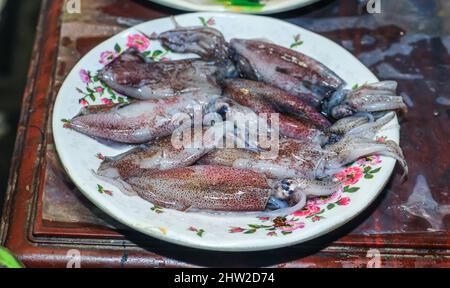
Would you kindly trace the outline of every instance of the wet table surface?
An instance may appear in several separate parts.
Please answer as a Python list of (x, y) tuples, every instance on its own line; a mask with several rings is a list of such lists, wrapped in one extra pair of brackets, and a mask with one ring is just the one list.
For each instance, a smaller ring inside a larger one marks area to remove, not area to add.
[[(449, 266), (450, 237), (448, 232), (450, 208), (449, 194), (450, 174), (450, 1), (381, 1), (381, 13), (369, 14), (364, 1), (320, 1), (312, 6), (272, 16), (306, 28), (325, 36), (340, 44), (361, 60), (380, 80), (391, 79), (399, 82), (399, 90), (409, 108), (409, 113), (401, 119), (401, 145), (410, 168), (407, 181), (401, 182), (401, 170), (398, 166), (385, 189), (372, 205), (358, 217), (343, 227), (325, 236), (301, 245), (271, 251), (248, 253), (215, 253), (186, 248), (166, 243), (131, 231), (117, 223), (90, 204), (73, 185), (61, 166), (54, 148), (50, 124), (52, 104), (63, 79), (82, 56), (102, 41), (128, 27), (150, 19), (183, 13), (145, 1), (102, 0), (98, 1), (81, 1), (81, 13), (68, 13), (61, 1), (44, 1), (33, 60), (30, 69), (30, 80), (26, 88), (15, 157), (2, 224), (2, 242), (31, 266), (66, 266), (68, 248), (79, 249), (87, 266), (207, 266), (366, 267), (378, 252), (383, 266)], [(28, 159), (36, 155), (36, 162)]]

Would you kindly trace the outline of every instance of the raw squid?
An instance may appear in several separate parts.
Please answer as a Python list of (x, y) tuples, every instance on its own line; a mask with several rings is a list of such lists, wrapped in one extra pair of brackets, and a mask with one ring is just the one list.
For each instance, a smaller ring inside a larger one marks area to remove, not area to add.
[(151, 172), (179, 167), (183, 167), (191, 165), (209, 150), (202, 146), (195, 148), (175, 148), (173, 144), (170, 135), (147, 144), (140, 145), (122, 154), (112, 157), (106, 157), (98, 169), (97, 175), (105, 177), (110, 177), (114, 179), (120, 178), (125, 179), (135, 176), (138, 176), (148, 171)]
[[(141, 175), (148, 172), (151, 173), (157, 171), (189, 166), (193, 164), (202, 156), (216, 148), (220, 145), (224, 135), (230, 134), (234, 137), (234, 127), (225, 122), (220, 122), (211, 127), (205, 127), (202, 134), (197, 137), (193, 135), (190, 127), (170, 136), (154, 140), (148, 143), (137, 146), (124, 153), (111, 157), (105, 157), (97, 171), (96, 174), (106, 180), (109, 179), (116, 180), (120, 178), (125, 179), (132, 177)], [(188, 132), (190, 136), (187, 143), (175, 143), (175, 137), (181, 136), (184, 132), (185, 136)]]
[(345, 82), (323, 64), (299, 52), (260, 40), (232, 39), (230, 43), (238, 70), (247, 78), (270, 84), (298, 97), (317, 108), (323, 101), (323, 112), (337, 119), (352, 115), (358, 112), (373, 112), (395, 110), (407, 111), (407, 108), (401, 96), (396, 95), (397, 82), (393, 81), (385, 81), (364, 85), (354, 90), (343, 89)]
[(196, 92), (215, 94), (220, 94), (220, 88), (217, 83), (217, 79), (225, 77), (227, 73), (226, 68), (213, 61), (205, 61), (198, 59), (191, 59), (171, 61), (150, 62), (142, 56), (136, 48), (129, 48), (114, 60), (99, 71), (98, 77), (107, 85), (113, 89), (125, 95), (139, 99), (153, 99)]
[(156, 138), (170, 135), (180, 124), (180, 119), (174, 118), (181, 113), (187, 113), (192, 114), (196, 107), (205, 107), (214, 95), (205, 95), (201, 90), (181, 96), (175, 96), (158, 99), (132, 102), (128, 104), (104, 105), (97, 105), (82, 109), (80, 113), (65, 124), (65, 127), (78, 131), (89, 136), (124, 143), (133, 143), (137, 144), (144, 143)]
[(246, 100), (250, 102), (257, 100), (265, 102), (271, 105), (279, 112), (290, 114), (301, 120), (309, 122), (313, 124), (319, 128), (324, 129), (331, 125), (329, 121), (320, 113), (314, 108), (304, 101), (282, 90), (267, 84), (250, 80), (242, 79), (229, 79), (224, 81), (223, 89), (223, 93), (227, 96), (239, 102)]
[[(290, 115), (279, 114), (279, 133), (284, 136), (300, 140), (310, 141), (322, 144), (326, 142), (328, 138), (314, 125), (308, 121), (303, 120), (299, 120)], [(256, 94), (244, 92), (240, 89), (235, 90), (235, 87), (230, 87), (230, 85), (225, 84), (223, 94), (224, 95), (235, 101), (236, 102), (230, 102), (219, 109), (219, 110), (229, 114), (234, 112), (233, 111), (241, 106), (250, 108), (258, 114), (263, 113), (269, 115), (274, 113), (278, 114), (277, 110), (267, 102)]]
[[(247, 80), (239, 79), (225, 80), (223, 88), (223, 95), (232, 99), (241, 105), (251, 108), (257, 113), (277, 113), (285, 110), (294, 111), (289, 115), (279, 114), (279, 131), (284, 136), (300, 140), (310, 141), (315, 143), (324, 144), (328, 139), (319, 128), (326, 128), (331, 124), (324, 117), (307, 104), (294, 96), (290, 96), (285, 92), (265, 84)], [(296, 117), (292, 116), (295, 112)]]
[(323, 64), (299, 52), (271, 43), (260, 40), (252, 39), (239, 39), (233, 38), (230, 43), (235, 61), (239, 70), (245, 77), (272, 85), (300, 98), (315, 107), (319, 106), (322, 100), (330, 96), (345, 84), (343, 80)]
[(376, 154), (391, 157), (399, 161), (407, 174), (407, 167), (402, 153), (397, 144), (393, 141), (389, 141), (382, 143), (362, 138), (345, 138), (345, 139), (324, 149), (318, 146), (289, 139), (281, 140), (280, 153), (277, 159), (260, 159), (258, 153), (252, 151), (241, 149), (226, 149), (216, 150), (201, 158), (198, 163), (204, 165), (223, 165), (243, 169), (247, 169), (264, 174), (271, 178), (281, 179), (286, 178), (301, 178), (312, 179), (316, 178), (320, 179), (329, 177), (338, 172), (347, 164), (357, 160), (362, 157)]
[[(406, 175), (408, 168), (399, 145), (392, 141), (378, 142), (373, 140), (377, 132), (395, 117), (395, 113), (372, 113), (393, 110), (407, 111), (402, 98), (395, 95), (396, 82), (388, 81), (365, 85), (355, 90), (341, 89), (346, 83), (323, 64), (301, 53), (261, 40), (232, 39), (228, 44), (219, 30), (208, 27), (181, 27), (176, 23), (176, 28), (162, 33), (155, 38), (165, 47), (175, 52), (198, 54), (201, 58), (173, 61), (153, 62), (144, 57), (134, 48), (128, 49), (99, 72), (99, 79), (118, 92), (142, 100), (124, 104), (99, 105), (86, 107), (65, 126), (90, 136), (117, 142), (143, 144), (117, 156), (106, 158), (95, 173), (97, 177), (114, 184), (126, 194), (137, 195), (155, 204), (183, 211), (226, 213), (238, 212), (245, 215), (264, 216), (286, 216), (304, 207), (308, 197), (327, 196), (341, 188), (342, 184), (332, 176), (346, 165), (362, 157), (376, 154), (391, 157), (399, 161)], [(175, 146), (173, 141), (179, 131), (183, 119), (179, 119), (180, 113), (190, 118), (196, 105), (210, 112), (217, 112), (225, 118), (204, 129), (201, 139), (195, 137), (192, 146)], [(262, 145), (259, 124), (264, 113), (279, 113), (279, 129), (270, 118), (265, 136), (280, 143), (277, 157), (265, 158), (260, 155), (270, 148)], [(230, 135), (233, 143), (246, 143), (245, 149), (219, 147), (219, 141)], [(339, 120), (333, 126), (320, 112)], [(236, 65), (241, 76), (252, 80), (236, 79)], [(278, 132), (289, 138), (280, 138)], [(322, 111), (315, 110), (321, 105)], [(244, 128), (238, 124), (246, 123)]]
[(261, 117), (251, 109), (245, 106), (239, 104), (233, 100), (225, 97), (220, 97), (211, 102), (208, 109), (212, 112), (215, 112), (222, 116), (227, 121), (231, 123), (235, 126), (234, 143), (235, 147), (258, 150), (258, 147), (262, 145), (265, 148), (271, 148), (260, 142), (269, 139), (273, 141), (269, 144), (277, 145), (280, 133), (277, 127), (272, 127), (271, 122), (273, 120), (268, 114), (266, 118)]
[(177, 53), (193, 53), (199, 55), (203, 59), (227, 59), (229, 56), (229, 45), (225, 40), (221, 32), (211, 27), (198, 26), (188, 27), (181, 27), (177, 24), (175, 29), (163, 32), (157, 38), (163, 46)]
[(366, 84), (354, 90), (348, 90), (346, 89), (338, 91), (323, 104), (323, 112), (337, 119), (353, 115), (356, 113), (365, 112), (376, 112), (392, 110), (398, 110), (403, 112), (407, 112), (407, 107), (403, 100), (402, 96), (396, 96), (397, 82), (393, 81), (383, 81), (371, 84)]
[(168, 208), (173, 208), (178, 210), (199, 209), (230, 211), (259, 211), (264, 210), (271, 194), (271, 188), (268, 184), (265, 177), (252, 171), (220, 166), (203, 166), (197, 165), (183, 168), (177, 168), (145, 174), (138, 177), (132, 177), (126, 180), (135, 193), (144, 199), (158, 205)]
[(376, 154), (391, 157), (399, 161), (404, 170), (404, 175), (406, 175), (408, 170), (406, 162), (399, 146), (394, 141), (378, 142), (372, 140), (375, 134), (380, 128), (393, 119), (395, 113), (390, 113), (374, 123), (368, 123), (350, 130), (342, 139), (334, 144), (326, 146), (324, 149), (318, 145), (302, 141), (297, 141), (293, 139), (282, 139), (280, 143), (279, 156), (275, 159), (261, 159), (256, 152), (240, 149), (228, 149), (216, 150), (206, 155), (197, 162), (203, 165), (223, 165), (243, 169), (248, 169), (260, 173), (262, 173), (271, 178), (282, 179), (286, 178), (301, 179), (327, 178), (340, 171), (345, 165), (365, 156)]
[(322, 157), (322, 151), (320, 146), (310, 144), (292, 139), (282, 139), (280, 142), (279, 154), (276, 159), (260, 159), (258, 152), (235, 148), (223, 149), (217, 149), (206, 155), (199, 160), (197, 164), (206, 165), (220, 165), (244, 169), (248, 169), (260, 173), (262, 173), (271, 178), (279, 179), (300, 177), (305, 178), (314, 178), (314, 172), (317, 164), (316, 161)]
[(300, 209), (305, 205), (307, 196), (324, 196), (329, 195), (339, 189), (341, 184), (339, 182), (330, 180), (324, 181), (301, 179), (272, 182), (263, 175), (246, 169), (239, 169), (230, 167), (211, 165), (196, 165), (188, 167), (176, 168), (151, 173), (147, 172), (139, 176), (126, 179), (126, 186), (119, 187), (127, 194), (136, 194), (154, 204), (183, 211), (202, 211), (209, 212), (214, 211), (243, 212), (247, 215), (269, 216), (274, 217), (288, 215)]

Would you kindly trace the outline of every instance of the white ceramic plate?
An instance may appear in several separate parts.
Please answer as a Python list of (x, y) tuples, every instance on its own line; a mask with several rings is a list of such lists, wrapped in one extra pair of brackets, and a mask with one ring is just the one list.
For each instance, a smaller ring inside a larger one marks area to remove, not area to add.
[[(205, 249), (229, 251), (245, 251), (269, 249), (296, 244), (324, 234), (344, 224), (366, 208), (377, 196), (391, 175), (395, 163), (394, 159), (379, 157), (358, 161), (344, 172), (348, 179), (345, 188), (329, 197), (310, 200), (306, 209), (284, 219), (260, 219), (248, 216), (232, 217), (189, 213), (156, 207), (138, 197), (131, 197), (123, 194), (115, 187), (94, 177), (90, 170), (96, 170), (101, 162), (98, 153), (109, 156), (120, 154), (132, 147), (127, 145), (109, 147), (91, 138), (64, 127), (61, 119), (69, 119), (78, 113), (82, 105), (112, 101), (116, 102), (127, 99), (102, 86), (95, 76), (95, 72), (103, 67), (105, 63), (140, 37), (139, 31), (149, 34), (162, 32), (174, 27), (169, 17), (147, 22), (126, 30), (105, 41), (93, 49), (80, 60), (66, 78), (60, 90), (55, 103), (53, 118), (53, 130), (56, 147), (63, 165), (77, 187), (95, 204), (115, 219), (145, 234), (174, 243)], [(199, 25), (202, 19), (222, 31), (227, 40), (233, 37), (246, 38), (266, 38), (275, 43), (298, 50), (326, 64), (348, 83), (349, 87), (377, 81), (376, 77), (350, 53), (330, 40), (299, 27), (272, 18), (240, 14), (208, 13), (193, 13), (177, 16), (176, 20), (183, 26)], [(165, 53), (157, 42), (146, 43), (143, 39), (139, 48), (146, 51), (148, 57), (177, 59), (189, 57), (185, 55)], [(395, 118), (380, 135), (398, 142), (399, 136), (398, 122)]]
[(260, 0), (259, 2), (256, 0), (150, 0), (151, 1), (163, 5), (178, 9), (192, 11), (207, 11), (224, 12), (226, 11), (231, 12), (265, 14), (281, 12), (298, 8), (305, 6), (318, 1), (319, 0)]

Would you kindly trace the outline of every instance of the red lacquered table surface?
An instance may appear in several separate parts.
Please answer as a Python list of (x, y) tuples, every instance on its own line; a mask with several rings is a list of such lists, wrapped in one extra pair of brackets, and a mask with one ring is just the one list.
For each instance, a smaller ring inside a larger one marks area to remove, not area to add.
[(446, 1), (383, 1), (381, 14), (367, 14), (365, 6), (355, 1), (321, 1), (313, 6), (273, 16), (294, 23), (321, 34), (339, 43), (354, 54), (381, 79), (393, 79), (399, 82), (399, 90), (405, 98), (410, 110), (401, 125), (401, 144), (410, 167), (409, 179), (401, 183), (398, 167), (381, 195), (366, 211), (345, 226), (325, 236), (303, 244), (271, 251), (244, 253), (228, 253), (204, 251), (173, 245), (132, 231), (116, 222), (89, 203), (74, 186), (62, 168), (54, 147), (50, 123), (54, 99), (63, 80), (78, 59), (99, 43), (118, 32), (142, 21), (182, 13), (144, 1), (109, 0), (81, 1), (81, 13), (69, 14), (62, 1), (48, 0), (43, 1), (36, 40), (23, 102), (8, 190), (0, 228), (0, 243), (15, 253), (29, 267), (65, 267), (73, 255), (73, 248), (81, 253), (81, 267), (137, 267), (231, 266), (236, 267), (261, 266), (292, 267), (361, 267), (374, 266), (374, 259), (384, 267), (427, 267), (450, 266), (449, 202), (450, 164), (450, 53), (450, 3)]

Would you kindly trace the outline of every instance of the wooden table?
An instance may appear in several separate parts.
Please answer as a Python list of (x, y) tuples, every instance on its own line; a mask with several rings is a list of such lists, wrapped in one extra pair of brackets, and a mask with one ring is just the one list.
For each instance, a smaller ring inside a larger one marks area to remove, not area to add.
[(411, 110), (401, 124), (401, 143), (410, 167), (409, 179), (402, 184), (398, 167), (384, 191), (372, 205), (358, 217), (343, 227), (321, 238), (296, 246), (264, 252), (240, 253), (209, 252), (173, 245), (131, 231), (117, 223), (91, 205), (73, 185), (61, 167), (54, 147), (50, 123), (54, 99), (64, 78), (78, 59), (103, 40), (135, 23), (182, 12), (140, 1), (111, 0), (81, 1), (81, 13), (69, 14), (62, 1), (48, 0), (43, 2), (29, 75), (29, 80), (25, 90), (5, 206), (0, 228), (0, 243), (15, 253), (29, 267), (65, 267), (76, 249), (81, 252), (81, 267), (133, 267), (240, 266), (317, 267), (359, 267), (374, 266), (379, 252), (382, 267), (399, 267), (450, 266), (449, 207), (450, 165), (450, 109), (449, 105), (450, 45), (450, 7), (448, 1), (382, 1), (382, 14), (368, 14), (362, 1), (323, 1), (310, 7), (273, 16), (315, 31), (338, 42), (358, 57), (382, 79), (393, 79), (399, 81), (399, 88)]

